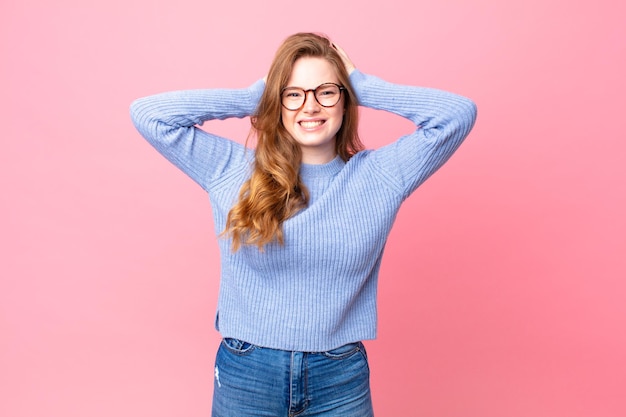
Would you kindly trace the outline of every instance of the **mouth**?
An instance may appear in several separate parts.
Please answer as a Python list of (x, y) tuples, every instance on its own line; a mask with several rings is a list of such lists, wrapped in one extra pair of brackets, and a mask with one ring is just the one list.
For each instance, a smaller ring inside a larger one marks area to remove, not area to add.
[(303, 128), (306, 129), (314, 129), (324, 124), (326, 122), (323, 120), (313, 120), (311, 121), (303, 120), (297, 123)]

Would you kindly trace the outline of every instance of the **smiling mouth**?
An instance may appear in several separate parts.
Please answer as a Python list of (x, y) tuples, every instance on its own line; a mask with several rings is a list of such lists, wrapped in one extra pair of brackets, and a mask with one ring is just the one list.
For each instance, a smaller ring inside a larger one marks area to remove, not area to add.
[(322, 125), (323, 123), (324, 125), (324, 121), (320, 120), (316, 121), (303, 121), (299, 122), (300, 126), (301, 126), (306, 129), (309, 129), (317, 127)]

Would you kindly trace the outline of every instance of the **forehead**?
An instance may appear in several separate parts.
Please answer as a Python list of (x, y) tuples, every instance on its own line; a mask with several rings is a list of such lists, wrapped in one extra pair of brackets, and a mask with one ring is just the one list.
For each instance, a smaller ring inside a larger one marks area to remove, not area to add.
[(330, 82), (335, 83), (339, 83), (335, 68), (329, 61), (323, 58), (315, 57), (300, 57), (294, 64), (287, 86), (298, 87), (309, 89), (315, 88), (321, 84)]

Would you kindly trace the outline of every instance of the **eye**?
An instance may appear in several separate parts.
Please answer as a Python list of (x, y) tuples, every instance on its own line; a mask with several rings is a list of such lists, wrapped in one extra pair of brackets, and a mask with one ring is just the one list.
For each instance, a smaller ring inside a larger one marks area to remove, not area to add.
[(332, 97), (337, 94), (338, 94), (339, 90), (336, 86), (332, 85), (326, 85), (328, 86), (323, 86), (318, 89), (317, 92), (317, 96), (320, 97)]
[(302, 91), (295, 89), (288, 89), (283, 92), (283, 97), (286, 98), (294, 99), (301, 98), (303, 95)]

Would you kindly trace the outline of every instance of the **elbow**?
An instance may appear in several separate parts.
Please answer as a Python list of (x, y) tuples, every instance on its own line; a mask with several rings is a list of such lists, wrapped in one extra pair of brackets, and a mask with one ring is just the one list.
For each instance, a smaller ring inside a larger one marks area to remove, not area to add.
[(132, 121), (135, 126), (139, 126), (141, 119), (145, 117), (141, 115), (145, 113), (143, 110), (142, 98), (140, 98), (135, 100), (130, 104), (129, 109), (130, 117)]
[(459, 103), (457, 116), (463, 131), (464, 131), (463, 136), (466, 136), (470, 132), (474, 125), (476, 121), (477, 115), (477, 107), (476, 103), (472, 100), (468, 98), (463, 97)]
[(464, 106), (463, 110), (464, 118), (469, 121), (470, 128), (472, 126), (473, 126), (476, 120), (477, 116), (477, 107), (476, 103), (472, 100), (468, 98), (464, 98)]
[(158, 124), (157, 121), (152, 114), (149, 104), (145, 98), (139, 98), (132, 102), (129, 107), (130, 118), (135, 128), (142, 137), (150, 142), (155, 142), (158, 135), (157, 128)]
[(156, 116), (152, 108), (150, 101), (145, 98), (140, 98), (135, 100), (130, 104), (129, 109), (130, 117), (133, 124), (139, 133), (145, 138), (149, 140), (157, 134), (156, 129), (159, 124), (159, 120)]
[(467, 137), (474, 126), (477, 116), (477, 106), (474, 101), (468, 98), (460, 96), (457, 96), (456, 103), (451, 109), (452, 113), (450, 113), (447, 128), (450, 133), (450, 138), (454, 141), (462, 142)]
[(471, 113), (472, 125), (474, 124), (477, 118), (477, 106), (475, 102), (470, 100), (471, 106)]

